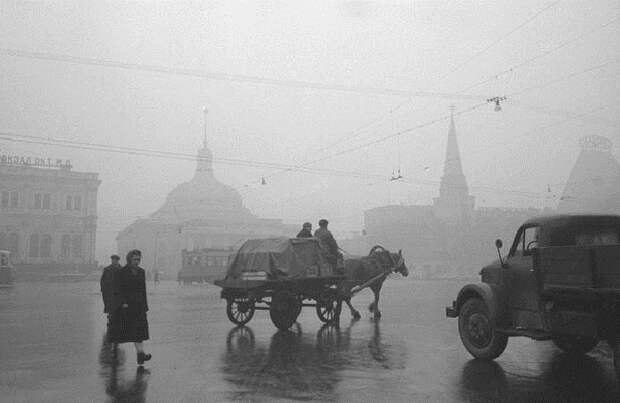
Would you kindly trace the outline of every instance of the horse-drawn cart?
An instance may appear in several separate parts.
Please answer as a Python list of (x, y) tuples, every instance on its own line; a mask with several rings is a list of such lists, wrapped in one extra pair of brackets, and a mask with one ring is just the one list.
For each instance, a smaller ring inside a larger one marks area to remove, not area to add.
[(344, 296), (342, 284), (346, 280), (342, 271), (330, 265), (324, 260), (317, 238), (272, 238), (270, 239), (250, 240), (243, 244), (230, 264), (225, 279), (214, 282), (222, 288), (221, 297), (226, 300), (226, 310), (229, 320), (238, 325), (244, 325), (251, 320), (256, 310), (268, 310), (273, 324), (280, 329), (288, 329), (294, 324), (303, 307), (314, 307), (320, 320), (326, 323), (332, 323), (338, 321)]

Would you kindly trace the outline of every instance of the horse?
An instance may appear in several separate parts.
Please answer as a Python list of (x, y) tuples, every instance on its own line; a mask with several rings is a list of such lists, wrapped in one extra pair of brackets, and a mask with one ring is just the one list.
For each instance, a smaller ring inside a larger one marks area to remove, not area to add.
[[(364, 287), (369, 286), (374, 294), (374, 301), (368, 307), (369, 311), (373, 313), (373, 317), (377, 319), (381, 317), (381, 313), (378, 306), (380, 293), (383, 283), (390, 272), (399, 273), (405, 278), (409, 273), (404, 261), (401, 250), (397, 253), (390, 252), (380, 245), (376, 245), (370, 251), (368, 256), (358, 257), (351, 257), (344, 260), (345, 274), (346, 278), (344, 294), (349, 296), (343, 299), (346, 303), (354, 320), (361, 319), (361, 314), (351, 305), (351, 291), (357, 292), (360, 287)], [(370, 284), (365, 284), (374, 279)]]

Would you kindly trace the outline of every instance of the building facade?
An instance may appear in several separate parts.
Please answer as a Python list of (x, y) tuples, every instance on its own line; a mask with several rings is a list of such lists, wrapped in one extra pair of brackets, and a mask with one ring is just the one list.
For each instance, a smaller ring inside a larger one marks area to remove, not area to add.
[(95, 253), (97, 209), (97, 193), (100, 182), (96, 173), (74, 172), (69, 161), (27, 157), (10, 155), (0, 155), (0, 249), (9, 250), (19, 278), (38, 277), (69, 272), (80, 272), (85, 273), (96, 268)]
[(196, 170), (192, 179), (175, 187), (168, 195), (162, 207), (146, 218), (137, 220), (121, 231), (117, 237), (118, 249), (123, 255), (131, 249), (140, 249), (143, 253), (143, 267), (149, 271), (156, 270), (167, 278), (176, 278), (182, 264), (182, 250), (191, 251), (201, 249), (225, 250), (238, 248), (246, 239), (282, 236), (294, 236), (297, 230), (296, 226), (284, 225), (281, 220), (260, 218), (251, 213), (243, 204), (241, 196), (235, 189), (222, 183), (215, 178), (212, 165), (212, 154), (208, 148), (205, 135), (203, 147), (198, 153)]
[(358, 250), (368, 250), (372, 245), (380, 244), (390, 249), (401, 249), (411, 273), (421, 278), (436, 277), (475, 276), (481, 266), (498, 257), (493, 244), (496, 238), (502, 239), (507, 248), (511, 244), (517, 228), (526, 220), (536, 215), (558, 213), (597, 213), (620, 214), (620, 165), (611, 152), (613, 147), (610, 140), (601, 136), (586, 136), (580, 139), (580, 152), (556, 208), (529, 208), (475, 207), (474, 198), (469, 192), (466, 179), (463, 173), (456, 135), (454, 120), (451, 118), (443, 174), (440, 184), (438, 197), (434, 198), (432, 205), (384, 206), (367, 210), (364, 216), (365, 235), (346, 241), (346, 245), (353, 249), (355, 244)]

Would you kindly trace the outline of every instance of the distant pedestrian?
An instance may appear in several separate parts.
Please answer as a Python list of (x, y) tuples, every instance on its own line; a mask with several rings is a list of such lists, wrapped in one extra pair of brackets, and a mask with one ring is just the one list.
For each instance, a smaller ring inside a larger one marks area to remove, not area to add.
[(120, 258), (116, 253), (110, 256), (111, 264), (104, 268), (100, 280), (100, 286), (104, 307), (104, 313), (107, 314), (108, 326), (110, 325), (110, 315), (117, 307), (115, 303), (114, 277), (116, 272), (121, 269)]
[(153, 276), (154, 284), (155, 285), (159, 284), (160, 280), (159, 270), (154, 270)]
[(122, 343), (133, 342), (135, 346), (137, 355), (137, 361), (139, 365), (151, 359), (151, 354), (144, 353), (143, 341), (150, 339), (147, 317), (148, 306), (146, 290), (145, 271), (139, 265), (142, 253), (138, 250), (132, 250), (126, 255), (127, 265), (115, 272), (115, 279), (118, 303), (118, 308), (112, 313), (109, 336), (112, 343)]
[(308, 222), (305, 222), (302, 227), (302, 228), (298, 234), (297, 233), (297, 238), (308, 238), (312, 237), (312, 224)]

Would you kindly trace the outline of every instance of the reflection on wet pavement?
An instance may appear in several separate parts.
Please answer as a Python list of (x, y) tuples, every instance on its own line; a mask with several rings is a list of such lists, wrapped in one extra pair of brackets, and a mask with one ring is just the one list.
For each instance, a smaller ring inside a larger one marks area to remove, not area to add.
[[(218, 402), (239, 400), (257, 402), (292, 401), (403, 402), (466, 402), (511, 401), (515, 402), (620, 401), (620, 394), (608, 348), (603, 344), (585, 357), (573, 357), (562, 353), (550, 342), (537, 342), (522, 338), (511, 338), (505, 352), (494, 362), (479, 362), (471, 359), (459, 339), (456, 321), (445, 318), (444, 307), (462, 286), (462, 282), (403, 280), (385, 283), (382, 295), (382, 319), (374, 322), (366, 310), (359, 321), (352, 321), (348, 312), (344, 313), (339, 327), (323, 326), (313, 309), (303, 310), (297, 324), (288, 331), (277, 331), (265, 313), (259, 312), (246, 327), (235, 327), (228, 321), (218, 288), (207, 286), (179, 287), (176, 283), (164, 282), (149, 292), (151, 338), (145, 346), (155, 357), (144, 370), (136, 365), (134, 346), (129, 343), (119, 346), (116, 352), (104, 339), (105, 323), (98, 283), (44, 284), (21, 283), (0, 292), (0, 400), (31, 402)], [(366, 306), (372, 301), (372, 292), (356, 295), (355, 305)]]
[(493, 361), (482, 361), (471, 359), (462, 368), (460, 397), (464, 401), (478, 401), (482, 400), (499, 401), (550, 401), (565, 402), (569, 401), (590, 402), (609, 402), (616, 401), (619, 392), (617, 382), (599, 360), (589, 355), (572, 355), (558, 351), (554, 351), (548, 362), (543, 363), (542, 370), (529, 372), (518, 367), (512, 372), (504, 369), (501, 363)]
[(272, 336), (268, 346), (256, 341), (252, 328), (248, 326), (231, 328), (226, 341), (226, 351), (222, 358), (223, 364), (222, 372), (226, 374), (225, 379), (240, 388), (239, 392), (232, 394), (230, 398), (236, 400), (264, 395), (268, 397), (305, 400), (332, 400), (336, 398), (335, 390), (338, 384), (343, 381), (342, 370), (347, 369), (367, 371), (369, 366), (386, 369), (403, 368), (406, 358), (406, 349), (405, 345), (392, 346), (381, 341), (380, 321), (374, 321), (373, 328), (374, 332), (362, 339), (351, 338), (351, 331), (356, 321), (345, 327), (323, 325), (316, 333), (304, 332), (299, 324), (286, 331), (276, 331)]
[(123, 378), (125, 358), (125, 352), (116, 345), (108, 342), (105, 333), (102, 338), (101, 348), (99, 356), (100, 369), (99, 374), (104, 384), (105, 391), (112, 402), (146, 402), (145, 394), (147, 389), (147, 384), (150, 371), (142, 366), (138, 366), (135, 370), (135, 375), (129, 379)]

